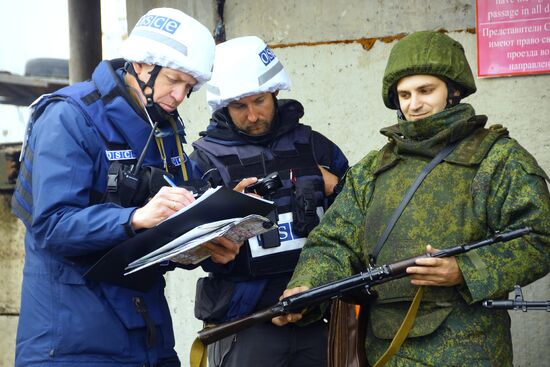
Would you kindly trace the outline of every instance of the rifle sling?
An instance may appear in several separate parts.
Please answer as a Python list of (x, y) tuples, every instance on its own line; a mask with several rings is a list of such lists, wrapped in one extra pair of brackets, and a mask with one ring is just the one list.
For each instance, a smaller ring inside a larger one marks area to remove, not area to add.
[(394, 226), (411, 199), (413, 195), (428, 174), (452, 152), (460, 141), (457, 141), (448, 145), (439, 152), (423, 169), (409, 188), (401, 202), (392, 215), (382, 235), (377, 242), (372, 253), (369, 254), (370, 265), (375, 267), (377, 257), (390, 234)]
[(207, 348), (198, 337), (193, 341), (191, 348), (190, 357), (190, 367), (207, 367)]
[(425, 287), (421, 285), (418, 289), (412, 302), (403, 321), (390, 344), (388, 348), (380, 358), (372, 367), (381, 367), (385, 365), (389, 360), (397, 351), (400, 347), (408, 335), (408, 334), (414, 323), (416, 316), (421, 300)]

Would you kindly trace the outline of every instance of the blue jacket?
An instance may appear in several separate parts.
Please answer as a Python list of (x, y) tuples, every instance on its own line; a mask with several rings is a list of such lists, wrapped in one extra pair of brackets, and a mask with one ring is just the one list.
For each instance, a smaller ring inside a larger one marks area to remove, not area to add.
[[(108, 144), (126, 146), (138, 157), (152, 128), (127, 93), (122, 80), (122, 71), (113, 69), (109, 61), (98, 65), (92, 76), (92, 80), (67, 87), (41, 101), (31, 116), (29, 134), (13, 204), (14, 212), (26, 223), (25, 256), (21, 306), (16, 345), (16, 366), (139, 366), (171, 360), (178, 366), (171, 319), (164, 295), (164, 272), (173, 268), (157, 268), (155, 287), (144, 293), (98, 282), (87, 281), (81, 276), (91, 263), (80, 259), (92, 259), (133, 235), (128, 225), (135, 207), (124, 208), (115, 204), (96, 200), (106, 191), (109, 160)], [(144, 164), (163, 168), (157, 147), (153, 141), (147, 152)], [(167, 158), (178, 157), (174, 135), (163, 138)], [(139, 307), (147, 309), (145, 318), (137, 311)], [(147, 335), (146, 320), (155, 336)], [(181, 171), (176, 180), (182, 182)], [(177, 166), (180, 159), (172, 159)], [(190, 176), (194, 170), (189, 166)]]

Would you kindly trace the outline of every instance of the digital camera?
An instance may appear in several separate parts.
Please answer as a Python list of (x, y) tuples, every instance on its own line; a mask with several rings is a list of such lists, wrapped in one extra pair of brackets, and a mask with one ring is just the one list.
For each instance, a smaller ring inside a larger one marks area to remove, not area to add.
[(244, 192), (250, 193), (254, 193), (254, 192), (263, 197), (268, 197), (274, 194), (277, 190), (283, 186), (283, 184), (277, 172), (273, 172), (264, 177), (260, 179), (255, 183), (246, 187)]

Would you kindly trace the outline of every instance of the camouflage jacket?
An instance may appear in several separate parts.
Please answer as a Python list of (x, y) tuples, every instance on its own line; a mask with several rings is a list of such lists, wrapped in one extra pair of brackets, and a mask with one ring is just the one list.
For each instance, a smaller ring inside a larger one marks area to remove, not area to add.
[[(400, 217), (378, 257), (378, 264), (386, 264), (423, 253), (428, 243), (438, 249), (481, 239), (494, 232), (531, 226), (534, 233), (506, 243), (485, 247), (456, 257), (466, 284), (454, 287), (427, 287), (414, 325), (407, 339), (390, 364), (405, 365), (420, 363), (427, 365), (512, 365), (510, 323), (507, 312), (483, 309), (479, 302), (484, 299), (506, 297), (516, 284), (525, 285), (548, 273), (550, 261), (550, 196), (545, 182), (548, 178), (532, 156), (507, 134), (500, 125), (485, 129), (486, 116), (475, 116), (472, 106), (460, 104), (423, 120), (421, 124), (404, 121), (381, 131), (390, 141), (382, 150), (370, 153), (348, 172), (344, 189), (307, 241), (289, 287), (301, 285), (316, 286), (366, 270), (368, 258), (390, 217), (419, 173), (443, 147), (453, 141), (461, 141), (456, 149), (427, 176)], [(369, 306), (370, 315), (366, 344), (370, 363), (375, 362), (390, 342), (404, 317), (416, 290), (407, 277), (375, 287), (379, 298)]]

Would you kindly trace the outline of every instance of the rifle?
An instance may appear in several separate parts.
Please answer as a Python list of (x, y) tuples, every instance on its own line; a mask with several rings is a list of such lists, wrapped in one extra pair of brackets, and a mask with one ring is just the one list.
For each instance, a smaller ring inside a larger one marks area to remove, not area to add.
[(550, 312), (550, 300), (544, 301), (524, 301), (522, 291), (520, 286), (516, 284), (515, 289), (515, 295), (513, 300), (488, 300), (483, 302), (482, 305), (487, 308), (494, 309), (519, 310), (521, 309), (523, 312), (527, 312), (529, 310), (545, 310)]
[(243, 330), (255, 324), (286, 314), (300, 312), (307, 307), (326, 301), (339, 298), (360, 291), (366, 291), (369, 295), (372, 286), (407, 276), (406, 268), (415, 265), (415, 261), (420, 258), (433, 257), (437, 258), (448, 257), (464, 253), (478, 248), (496, 243), (509, 241), (531, 232), (531, 228), (525, 227), (520, 229), (503, 232), (498, 232), (486, 239), (442, 250), (432, 254), (425, 254), (396, 262), (392, 264), (375, 267), (371, 267), (364, 272), (295, 294), (282, 299), (274, 305), (245, 317), (215, 326), (205, 328), (198, 332), (198, 338), (206, 345), (214, 342)]

